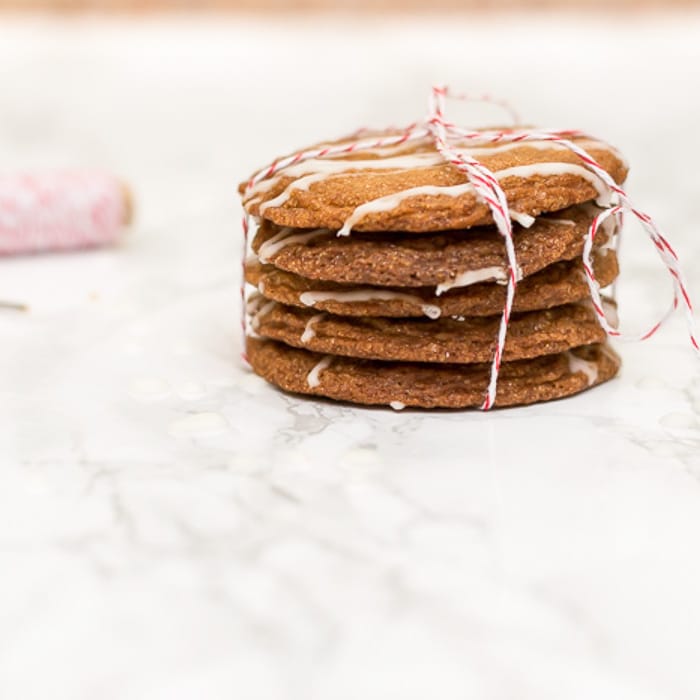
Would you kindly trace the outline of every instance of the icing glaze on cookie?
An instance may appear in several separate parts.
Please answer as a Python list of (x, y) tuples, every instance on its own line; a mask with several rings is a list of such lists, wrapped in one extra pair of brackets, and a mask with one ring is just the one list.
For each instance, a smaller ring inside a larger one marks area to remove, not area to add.
[(317, 388), (320, 384), (320, 374), (329, 367), (333, 360), (333, 356), (329, 355), (326, 355), (314, 366), (308, 374), (306, 380), (307, 383), (310, 388)]
[(460, 273), (456, 275), (454, 279), (448, 280), (437, 285), (435, 292), (438, 297), (448, 290), (459, 287), (463, 287), (482, 282), (489, 281), (495, 281), (499, 283), (504, 283), (507, 279), (507, 273), (503, 268), (494, 266)]
[(314, 326), (326, 315), (325, 312), (314, 315), (310, 318), (306, 325), (303, 333), (300, 338), (301, 342), (305, 344), (315, 337), (316, 333), (315, 334)]
[(569, 351), (566, 354), (569, 366), (569, 371), (572, 373), (582, 372), (586, 377), (589, 387), (596, 383), (598, 376), (598, 368), (596, 364), (576, 356), (573, 352)]
[(313, 307), (319, 302), (331, 300), (344, 303), (363, 302), (374, 300), (402, 300), (421, 305), (424, 314), (430, 318), (435, 319), (440, 318), (441, 312), (440, 307), (430, 304), (426, 304), (422, 298), (414, 295), (374, 288), (361, 288), (348, 291), (310, 291), (302, 293), (298, 298), (304, 305)]
[(287, 227), (283, 227), (277, 234), (262, 244), (259, 249), (258, 254), (260, 261), (264, 263), (281, 250), (291, 244), (306, 244), (311, 240), (327, 233), (327, 229), (317, 229), (312, 231), (301, 233), (294, 233), (294, 229)]
[(373, 213), (392, 211), (403, 201), (409, 198), (424, 195), (440, 195), (452, 197), (457, 197), (469, 192), (473, 193), (475, 188), (469, 183), (445, 187), (432, 185), (425, 185), (405, 190), (372, 200), (355, 208), (353, 213), (344, 223), (338, 232), (338, 236), (344, 236), (349, 235), (353, 227), (366, 216)]
[[(434, 152), (430, 153), (426, 152), (387, 158), (361, 159), (340, 159), (334, 158), (310, 159), (288, 167), (281, 171), (279, 175), (261, 181), (245, 191), (244, 203), (258, 194), (270, 190), (284, 177), (301, 178), (311, 176), (320, 176), (317, 181), (333, 175), (349, 173), (353, 171), (380, 170), (410, 170), (422, 167), (428, 167), (444, 163), (443, 156)], [(291, 191), (288, 187), (286, 191), (287, 197)]]
[[(412, 188), (371, 200), (355, 208), (351, 216), (347, 218), (338, 232), (339, 236), (349, 235), (354, 226), (369, 214), (395, 210), (406, 199), (422, 195), (458, 197), (467, 193), (475, 193), (474, 188), (469, 182), (461, 185), (445, 186), (426, 185)], [(565, 163), (539, 163), (535, 165), (516, 166), (493, 172), (499, 181), (508, 177), (529, 178), (534, 176), (563, 175), (570, 174), (583, 178), (592, 184), (598, 193), (597, 203), (605, 207), (609, 202), (609, 194), (606, 186), (597, 176), (582, 166)], [(534, 217), (510, 211), (511, 218), (525, 220), (528, 228), (534, 222)], [(279, 201), (278, 206), (288, 199), (293, 183), (274, 201)]]
[(588, 181), (598, 192), (596, 203), (600, 206), (607, 207), (610, 203), (610, 193), (607, 187), (598, 176), (583, 166), (570, 163), (539, 163), (531, 165), (515, 166), (494, 172), (499, 182), (509, 177), (516, 177), (524, 179), (536, 176), (569, 175), (574, 175)]

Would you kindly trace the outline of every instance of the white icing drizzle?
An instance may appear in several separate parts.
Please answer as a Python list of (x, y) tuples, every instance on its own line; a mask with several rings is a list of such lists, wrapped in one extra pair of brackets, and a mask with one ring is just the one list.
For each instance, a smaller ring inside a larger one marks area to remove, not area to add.
[(599, 252), (601, 255), (606, 256), (612, 251), (617, 252), (617, 238), (613, 237), (608, 239), (605, 244), (598, 247), (596, 252)]
[(283, 169), (277, 175), (262, 180), (246, 191), (244, 195), (246, 204), (261, 192), (270, 190), (283, 177), (290, 177), (294, 178), (309, 175), (333, 175), (345, 173), (349, 171), (382, 170), (410, 170), (422, 167), (444, 164), (444, 158), (437, 152), (420, 152), (412, 154), (390, 158), (361, 159), (353, 160), (345, 159), (341, 160), (328, 158), (324, 159), (309, 159)]
[(609, 325), (616, 329), (619, 325), (619, 318), (616, 304), (604, 298), (600, 301), (602, 301), (602, 307), (607, 320), (608, 320)]
[(343, 292), (339, 291), (311, 291), (302, 293), (298, 298), (304, 305), (313, 307), (317, 303), (330, 300), (344, 303), (363, 302), (374, 300), (401, 300), (420, 305), (424, 314), (432, 319), (440, 318), (441, 310), (438, 306), (425, 303), (419, 296), (368, 287)]
[(283, 205), (289, 198), (292, 192), (300, 190), (307, 191), (312, 184), (326, 179), (327, 174), (323, 172), (316, 173), (299, 178), (290, 183), (280, 195), (267, 201), (260, 205), (259, 210), (261, 217), (267, 209), (271, 207), (278, 207)]
[(392, 409), (396, 411), (400, 411), (406, 408), (406, 406), (403, 402), (397, 401), (391, 401), (389, 405)]
[(572, 220), (568, 219), (553, 218), (549, 217), (545, 217), (542, 221), (554, 223), (562, 225), (572, 226), (576, 226), (576, 222)]
[(258, 252), (260, 262), (265, 263), (269, 262), (270, 258), (287, 246), (291, 244), (298, 243), (304, 245), (314, 238), (324, 234), (328, 233), (327, 229), (317, 229), (312, 231), (290, 235), (294, 229), (288, 227), (284, 227), (276, 234), (261, 245)]
[(596, 190), (598, 194), (596, 201), (600, 206), (608, 206), (610, 202), (610, 193), (604, 182), (595, 174), (583, 166), (569, 163), (549, 162), (530, 165), (515, 166), (495, 172), (498, 181), (511, 177), (527, 178), (536, 175), (553, 175), (570, 174), (587, 180)]
[(301, 342), (305, 344), (314, 338), (316, 334), (314, 327), (314, 325), (327, 315), (324, 313), (320, 313), (311, 317), (307, 323), (303, 332), (300, 338)]
[(570, 372), (572, 373), (583, 372), (586, 377), (589, 386), (592, 386), (596, 381), (598, 377), (598, 368), (596, 364), (578, 357), (572, 352), (570, 351), (566, 353)]
[(330, 365), (333, 359), (332, 355), (326, 355), (314, 366), (307, 376), (307, 383), (310, 388), (317, 388), (320, 384), (320, 373)]
[(369, 214), (394, 210), (404, 199), (421, 195), (442, 195), (456, 197), (469, 192), (475, 192), (473, 187), (469, 182), (459, 185), (447, 186), (425, 185), (411, 188), (372, 200), (357, 207), (338, 232), (337, 236), (344, 236), (349, 235), (354, 225)]
[(260, 324), (260, 319), (271, 311), (277, 305), (277, 301), (268, 301), (260, 306), (262, 302), (256, 300), (257, 303), (252, 312), (253, 314), (251, 321), (251, 326), (256, 332)]
[[(353, 227), (368, 214), (390, 211), (396, 208), (404, 200), (411, 197), (422, 195), (444, 195), (454, 197), (476, 192), (470, 182), (458, 185), (446, 186), (425, 185), (408, 189), (372, 200), (356, 208), (352, 214), (344, 223), (337, 235), (349, 235)], [(582, 166), (568, 163), (550, 162), (530, 165), (516, 166), (497, 171), (494, 174), (499, 181), (511, 177), (527, 178), (536, 175), (550, 175), (571, 174), (583, 178), (592, 184), (598, 193), (597, 202), (603, 206), (608, 206), (610, 194), (605, 184), (594, 174)], [(518, 217), (527, 216), (511, 212), (511, 217), (518, 221)]]
[(246, 318), (245, 331), (247, 336), (256, 338), (259, 337), (256, 331), (259, 326), (260, 318), (271, 310), (275, 306), (276, 302), (268, 300), (261, 296), (257, 295), (247, 300), (245, 310)]
[(453, 279), (444, 282), (436, 286), (436, 297), (453, 288), (468, 286), (477, 283), (487, 281), (495, 281), (500, 283), (504, 283), (508, 280), (506, 272), (502, 267), (495, 266), (464, 272), (459, 274)]
[(525, 213), (515, 211), (511, 209), (509, 211), (510, 217), (520, 225), (525, 228), (530, 228), (534, 224), (536, 219), (532, 216)]

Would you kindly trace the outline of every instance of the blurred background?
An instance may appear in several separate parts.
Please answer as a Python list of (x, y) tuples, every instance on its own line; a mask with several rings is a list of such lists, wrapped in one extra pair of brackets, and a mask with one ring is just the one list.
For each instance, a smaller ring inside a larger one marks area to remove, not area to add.
[(632, 11), (647, 8), (689, 7), (698, 5), (698, 0), (434, 0), (428, 3), (423, 0), (0, 0), (0, 8), (16, 10), (43, 10), (76, 12), (125, 11), (133, 12), (221, 10), (230, 11), (352, 11), (359, 10), (382, 11), (414, 11), (429, 12), (442, 11), (461, 12), (469, 10), (484, 11), (512, 10), (522, 8), (627, 10)]

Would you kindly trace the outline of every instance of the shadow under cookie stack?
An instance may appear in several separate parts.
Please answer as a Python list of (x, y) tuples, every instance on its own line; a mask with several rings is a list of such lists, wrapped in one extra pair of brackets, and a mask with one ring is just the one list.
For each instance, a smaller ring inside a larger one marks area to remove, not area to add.
[[(494, 224), (491, 212), (459, 169), (445, 161), (430, 137), (408, 143), (337, 154), (338, 148), (353, 141), (334, 142), (332, 155), (319, 154), (268, 170), (240, 188), (246, 213), (255, 224), (245, 265), (245, 281), (257, 289), (246, 297), (246, 357), (257, 374), (286, 391), (369, 405), (459, 408), (483, 406), (507, 291), (508, 262), (504, 240)], [(517, 285), (497, 385), (495, 406), (521, 405), (569, 396), (615, 377), (621, 362), (608, 345), (591, 300), (582, 255), (587, 232), (607, 195), (606, 186), (572, 152), (555, 143), (532, 142), (461, 149), (495, 174), (509, 204), (519, 281)], [(618, 275), (614, 217), (609, 217), (596, 235), (591, 260), (599, 287), (610, 285)], [(620, 185), (628, 172), (622, 156), (603, 142), (575, 139)], [(608, 319), (615, 317), (614, 303), (605, 303)]]

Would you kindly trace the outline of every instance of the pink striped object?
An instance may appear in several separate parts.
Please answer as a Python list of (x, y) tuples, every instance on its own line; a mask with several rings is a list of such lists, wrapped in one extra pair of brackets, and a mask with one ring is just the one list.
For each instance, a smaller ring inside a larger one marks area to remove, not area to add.
[(131, 211), (128, 191), (122, 182), (110, 175), (96, 172), (63, 171), (50, 173), (32, 174), (0, 174), (0, 255), (6, 255), (85, 248), (108, 244), (116, 240), (130, 219)]

